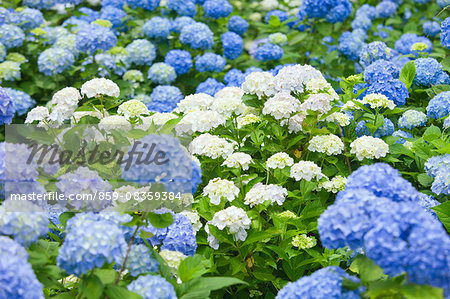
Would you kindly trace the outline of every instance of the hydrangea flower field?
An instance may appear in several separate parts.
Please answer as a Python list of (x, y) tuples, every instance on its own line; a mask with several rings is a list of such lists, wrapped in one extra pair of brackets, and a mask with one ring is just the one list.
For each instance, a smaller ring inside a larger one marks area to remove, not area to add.
[[(403, 299), (450, 299), (450, 0), (2, 0), (0, 10), (0, 299), (76, 298), (143, 299), (263, 298), (268, 299)], [(30, 159), (36, 149), (27, 143), (32, 140), (62, 151), (57, 162)], [(78, 147), (103, 151), (96, 164), (82, 151), (83, 162), (63, 156)], [(123, 150), (119, 165), (104, 153)], [(150, 143), (153, 163), (140, 163)], [(65, 205), (48, 194), (69, 198)], [(91, 202), (73, 199), (93, 194)]]

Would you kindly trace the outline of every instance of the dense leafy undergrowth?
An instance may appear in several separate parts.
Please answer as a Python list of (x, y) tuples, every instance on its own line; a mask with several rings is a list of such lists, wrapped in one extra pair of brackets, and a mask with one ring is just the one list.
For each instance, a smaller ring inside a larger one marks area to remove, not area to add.
[[(332, 0), (275, 1), (179, 0), (13, 0), (0, 3), (0, 104), (1, 140), (0, 150), (2, 197), (0, 208), (0, 298), (330, 298), (450, 298), (450, 138), (450, 54), (449, 0), (402, 0), (364, 1)], [(115, 163), (80, 163), (73, 159), (52, 164), (28, 160), (33, 150), (25, 144), (31, 141), (56, 144), (58, 150), (73, 151), (85, 144), (105, 150), (120, 149), (135, 163), (131, 168)], [(164, 165), (139, 163), (133, 159), (133, 150), (150, 143), (169, 157)], [(94, 201), (14, 200), (16, 194), (39, 196), (52, 193), (66, 196), (102, 194), (103, 198)], [(150, 201), (157, 206), (142, 206)]]

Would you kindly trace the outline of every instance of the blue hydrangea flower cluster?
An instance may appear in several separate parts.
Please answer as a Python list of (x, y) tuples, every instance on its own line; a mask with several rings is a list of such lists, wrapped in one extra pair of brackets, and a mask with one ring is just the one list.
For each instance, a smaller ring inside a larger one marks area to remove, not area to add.
[(185, 74), (193, 67), (193, 64), (191, 55), (188, 51), (182, 50), (171, 50), (166, 54), (164, 62), (169, 65), (173, 67), (178, 75)]
[(24, 114), (31, 108), (35, 106), (36, 102), (35, 100), (31, 98), (28, 94), (22, 91), (17, 90), (10, 88), (6, 88), (3, 90), (5, 90), (13, 101), (14, 102), (15, 112), (18, 116), (20, 116)]
[(179, 102), (184, 98), (183, 94), (181, 92), (178, 88), (174, 86), (164, 85), (160, 85), (155, 87), (152, 92), (150, 96), (151, 102), (147, 104), (147, 108), (151, 111), (160, 112), (170, 112), (174, 110)]
[(166, 4), (166, 6), (170, 9), (174, 10), (178, 15), (183, 16), (194, 17), (196, 14), (196, 6), (194, 2), (195, 1), (190, 0), (186, 1), (180, 0), (168, 0)]
[(419, 111), (413, 110), (408, 110), (403, 113), (403, 115), (399, 118), (398, 122), (398, 126), (399, 128), (411, 130), (413, 128), (422, 126), (426, 124), (428, 118), (427, 117), (425, 113)]
[(234, 32), (242, 36), (248, 29), (249, 28), (249, 24), (246, 20), (241, 17), (237, 15), (231, 16), (228, 22), (228, 27), (229, 31)]
[(232, 13), (233, 9), (233, 6), (226, 0), (206, 0), (203, 5), (204, 12), (206, 17), (210, 18), (215, 19), (223, 18), (228, 16)]
[(146, 77), (152, 81), (152, 82), (165, 85), (165, 84), (169, 84), (175, 81), (177, 77), (177, 75), (174, 68), (171, 66), (165, 63), (159, 62), (160, 63), (156, 63), (151, 66), (148, 72), (148, 77)]
[(385, 163), (375, 163), (377, 164), (362, 166), (352, 173), (347, 179), (346, 189), (338, 194), (338, 198), (350, 190), (362, 188), (370, 191), (379, 197), (385, 197), (393, 201), (414, 201), (418, 191), (413, 187), (411, 183), (401, 177), (401, 176), (397, 170)]
[(195, 57), (195, 67), (197, 71), (202, 72), (218, 72), (222, 71), (225, 67), (226, 65), (226, 61), (222, 56), (212, 53), (206, 53), (201, 56), (199, 56)]
[(245, 79), (246, 75), (241, 71), (237, 69), (231, 69), (226, 73), (224, 77), (224, 82), (228, 85), (226, 86), (235, 87), (241, 87), (241, 86), (245, 81)]
[[(86, 7), (82, 7), (77, 10), (83, 14), (80, 17), (79, 15), (79, 20), (84, 21), (87, 23), (90, 23), (95, 21), (98, 19), (100, 19), (100, 12)], [(120, 9), (122, 7), (120, 6), (115, 6), (111, 4), (106, 4), (101, 6), (106, 7), (108, 7), (106, 6), (113, 7)]]
[(57, 48), (49, 48), (40, 53), (38, 60), (38, 68), (40, 72), (47, 76), (49, 76), (61, 73), (65, 70), (70, 68), (73, 64), (75, 60), (74, 55), (69, 51), (65, 49)]
[(440, 8), (444, 8), (450, 5), (450, 0), (437, 0), (437, 4), (438, 4)]
[[(4, 237), (0, 237), (0, 298), (33, 299), (44, 299), (43, 286), (38, 280), (31, 266), (27, 261), (27, 255), (24, 248), (9, 238)], [(15, 249), (18, 251), (11, 251)]]
[(382, 0), (376, 7), (376, 14), (377, 18), (387, 18), (394, 15), (396, 12), (398, 7), (397, 3), (387, 0)]
[(394, 30), (392, 26), (384, 26), (383, 24), (379, 24), (377, 27), (377, 31), (373, 32), (374, 36), (378, 36), (382, 38), (383, 39), (385, 39), (389, 37), (389, 32)]
[(113, 26), (113, 28), (117, 28), (123, 25), (123, 20), (126, 16), (127, 18), (127, 14), (124, 10), (111, 6), (104, 6), (106, 7), (102, 7), (100, 14), (100, 19), (110, 21)]
[(445, 154), (447, 155), (433, 157), (429, 159), (425, 164), (425, 169), (428, 175), (434, 178), (434, 181), (432, 185), (431, 189), (434, 193), (438, 195), (442, 194), (449, 195), (450, 193), (450, 154)]
[(152, 251), (144, 244), (134, 244), (131, 248), (128, 256), (126, 265), (126, 269), (130, 272), (131, 276), (136, 277), (141, 274), (148, 273), (156, 273), (158, 270), (159, 262), (154, 259)]
[(382, 80), (379, 80), (368, 85), (368, 87), (360, 96), (361, 98), (368, 94), (377, 93), (385, 95), (389, 99), (394, 101), (397, 106), (402, 106), (406, 103), (406, 99), (409, 97), (409, 93), (408, 89), (403, 82), (398, 79), (391, 79), (386, 81)]
[(125, 48), (129, 55), (128, 57), (128, 61), (130, 64), (141, 65), (151, 65), (153, 61), (156, 57), (156, 48), (150, 41), (143, 39), (136, 39)]
[(174, 220), (172, 224), (165, 228), (155, 228), (150, 224), (146, 227), (141, 229), (141, 230), (152, 233), (154, 235), (149, 240), (153, 246), (161, 246), (161, 250), (165, 250), (178, 251), (188, 256), (194, 256), (197, 246), (195, 234), (190, 220), (182, 214), (175, 214), (168, 210), (161, 209), (156, 211), (156, 213), (164, 213), (171, 212)]
[(262, 62), (273, 60), (278, 60), (282, 58), (284, 53), (283, 49), (278, 45), (276, 45), (269, 43), (264, 43), (263, 45), (258, 47), (255, 52), (254, 54), (254, 58), (259, 61), (264, 61)]
[(82, 52), (94, 53), (98, 50), (106, 51), (115, 46), (117, 42), (117, 38), (113, 31), (108, 28), (95, 24), (91, 24), (88, 26), (82, 27), (76, 34), (76, 45), (78, 50)]
[(207, 49), (211, 49), (214, 43), (213, 33), (207, 25), (202, 23), (194, 23), (194, 24), (183, 27), (180, 34), (180, 39), (181, 43), (186, 44), (195, 49), (201, 49), (205, 50)]
[(270, 11), (266, 14), (265, 19), (266, 24), (268, 24), (272, 16), (273, 17), (279, 18), (277, 19), (281, 22), (282, 22), (286, 21), (289, 17), (287, 12), (280, 10), (274, 10)]
[(360, 52), (364, 45), (364, 39), (362, 39), (360, 35), (356, 34), (356, 30), (352, 32), (345, 32), (340, 36), (339, 41), (338, 50), (343, 54), (349, 59), (353, 61), (356, 61), (359, 57)]
[(0, 43), (0, 62), (1, 62), (5, 59), (6, 55), (6, 49), (3, 45), (3, 44)]
[(23, 3), (23, 5), (34, 8), (41, 9), (50, 9), (54, 4), (54, 0), (24, 0)]
[(91, 218), (84, 216), (82, 221), (77, 221), (78, 214), (71, 223), (70, 227), (67, 232), (63, 245), (59, 248), (59, 254), (57, 258), (57, 265), (69, 274), (74, 274), (78, 276), (96, 267), (101, 267), (106, 263), (120, 263), (124, 258), (126, 253), (127, 247), (122, 229), (117, 225), (110, 221), (104, 220), (100, 220), (96, 217)]
[(226, 86), (221, 82), (220, 82), (213, 78), (208, 78), (203, 82), (198, 85), (196, 89), (196, 93), (204, 93), (213, 96), (219, 91), (223, 89)]
[(303, 20), (306, 15), (309, 18), (326, 18), (327, 21), (331, 23), (344, 22), (351, 13), (352, 11), (352, 5), (350, 1), (346, 0), (322, 0), (318, 1), (312, 0), (303, 0), (299, 12), (299, 19)]
[[(80, 167), (73, 172), (66, 173), (58, 177), (58, 181), (55, 184), (59, 191), (64, 194), (65, 198), (75, 198), (77, 194), (93, 194), (98, 191), (105, 192), (110, 192), (112, 188), (108, 181), (102, 179), (97, 172), (85, 167)], [(101, 210), (110, 204), (110, 202), (99, 200), (91, 201), (69, 200), (66, 204), (79, 210), (84, 209)]]
[(441, 33), (440, 37), (442, 46), (446, 48), (450, 49), (450, 17), (447, 17), (441, 24)]
[(427, 116), (434, 119), (437, 119), (445, 117), (450, 114), (450, 91), (446, 91), (440, 93), (431, 99), (426, 109), (427, 111)]
[[(394, 132), (395, 129), (392, 121), (386, 118), (385, 117), (383, 125), (376, 130), (373, 135), (374, 137), (379, 138), (385, 136), (391, 136)], [(368, 136), (372, 136), (370, 130), (366, 125), (366, 121), (359, 121), (356, 127), (356, 133), (358, 137), (360, 137), (364, 135)]]
[[(339, 193), (335, 203), (322, 214), (318, 222), (318, 228), (322, 243), (326, 248), (336, 248), (348, 246), (353, 250), (358, 250), (362, 248), (367, 256), (384, 269), (385, 273), (389, 275), (396, 275), (407, 272), (411, 282), (419, 284), (428, 284), (438, 287), (449, 288), (450, 252), (449, 246), (450, 240), (441, 223), (437, 221), (430, 212), (423, 208), (429, 204), (424, 202), (423, 196), (419, 193), (409, 184), (403, 184), (398, 180), (402, 178), (386, 164), (379, 163), (359, 168), (355, 177), (350, 175), (345, 191)], [(384, 182), (386, 189), (393, 192), (380, 191), (379, 182)], [(372, 177), (374, 185), (366, 184), (368, 175)], [(363, 184), (357, 185), (356, 178), (364, 179)], [(389, 171), (394, 176), (383, 176)], [(393, 185), (392, 180), (403, 185)], [(411, 187), (413, 192), (407, 192)], [(355, 188), (349, 188), (352, 184)], [(361, 168), (365, 170), (360, 173)]]
[(380, 82), (387, 81), (399, 78), (400, 69), (397, 65), (392, 62), (384, 60), (385, 59), (377, 60), (365, 68), (364, 73), (364, 79), (367, 83), (371, 84), (380, 81)]
[(7, 49), (18, 47), (20, 47), (23, 43), (25, 39), (25, 35), (21, 28), (17, 26), (9, 24), (4, 24), (0, 26), (0, 43), (2, 43), (5, 47)]
[(410, 48), (416, 43), (423, 43), (427, 45), (427, 49), (424, 50), (424, 52), (429, 53), (431, 53), (433, 46), (431, 42), (428, 38), (414, 34), (410, 33), (406, 33), (401, 36), (395, 43), (395, 50), (399, 52), (401, 54), (405, 55), (409, 54), (418, 55), (417, 51), (414, 51)]
[(0, 207), (0, 235), (11, 236), (17, 242), (24, 246), (28, 246), (37, 241), (39, 237), (46, 235), (48, 232), (49, 221), (45, 212), (43, 209), (29, 201), (21, 201), (21, 202), (6, 200)]
[(376, 41), (366, 45), (361, 49), (360, 56), (360, 61), (361, 65), (365, 68), (374, 62), (381, 59), (386, 60), (390, 60), (393, 56), (391, 49), (383, 42)]
[(32, 29), (38, 27), (42, 24), (44, 23), (44, 18), (42, 12), (36, 9), (30, 8), (26, 8), (18, 12), (11, 13), (9, 17), (9, 22), (12, 24), (18, 25), (20, 27), (25, 30), (28, 29)]
[[(136, 149), (146, 152), (147, 150), (141, 144), (154, 144), (158, 145), (154, 149), (154, 153), (161, 151), (166, 152), (165, 159), (168, 161), (157, 166), (156, 163), (151, 163), (147, 165), (134, 163), (132, 166), (127, 169), (125, 165), (121, 165), (122, 169), (122, 178), (127, 181), (135, 182), (141, 185), (147, 185), (156, 181), (157, 178), (165, 174), (164, 178), (158, 181), (164, 184), (168, 192), (172, 192), (171, 188), (178, 188), (178, 182), (186, 184), (185, 188), (179, 187), (184, 190), (173, 190), (173, 192), (189, 193), (192, 188), (191, 184), (192, 174), (192, 160), (189, 155), (185, 152), (178, 139), (167, 135), (149, 135), (137, 141), (142, 143), (135, 142), (137, 143), (132, 146), (136, 146)], [(136, 158), (132, 158), (134, 162)], [(129, 157), (127, 153), (126, 158)], [(151, 156), (150, 158), (155, 158)]]
[(440, 30), (440, 25), (438, 22), (432, 21), (426, 21), (423, 25), (423, 30), (425, 35), (427, 36), (434, 37), (438, 34), (440, 33), (441, 29)]
[(416, 70), (416, 74), (413, 83), (419, 86), (424, 87), (428, 87), (431, 85), (446, 84), (450, 84), (450, 79), (448, 75), (442, 70), (442, 66), (436, 59), (432, 58), (419, 58), (414, 61), (415, 66)]
[(344, 288), (343, 283), (344, 278), (355, 282), (359, 282), (359, 278), (350, 276), (342, 269), (335, 266), (329, 266), (316, 271), (309, 276), (305, 276), (294, 282), (290, 282), (277, 293), (276, 299), (292, 299), (303, 298), (307, 299), (320, 298), (359, 298), (361, 292), (365, 289), (359, 289), (351, 291)]
[(227, 32), (223, 34), (222, 33), (221, 38), (223, 49), (224, 57), (231, 60), (238, 58), (242, 53), (244, 48), (244, 41), (241, 36), (233, 32)]
[(174, 33), (180, 33), (183, 28), (189, 25), (192, 25), (196, 23), (196, 21), (190, 17), (182, 16), (183, 17), (178, 17), (173, 20), (171, 24), (171, 31)]
[(125, 4), (125, 0), (101, 0), (101, 6), (103, 7), (108, 6), (112, 6), (121, 9)]
[(13, 101), (6, 90), (5, 89), (0, 87), (0, 125), (6, 124), (10, 124), (11, 123), (15, 113), (15, 106)]
[(142, 30), (145, 35), (146, 36), (150, 38), (160, 39), (164, 39), (168, 38), (170, 34), (170, 30), (171, 26), (170, 22), (167, 18), (155, 16), (149, 20), (143, 25)]
[(152, 11), (157, 8), (160, 4), (160, 0), (126, 0), (126, 3), (131, 7), (135, 9), (140, 7), (146, 10)]
[(140, 277), (132, 282), (127, 286), (128, 290), (136, 293), (140, 295), (145, 299), (177, 299), (176, 293), (173, 286), (163, 278), (157, 275), (145, 275)]

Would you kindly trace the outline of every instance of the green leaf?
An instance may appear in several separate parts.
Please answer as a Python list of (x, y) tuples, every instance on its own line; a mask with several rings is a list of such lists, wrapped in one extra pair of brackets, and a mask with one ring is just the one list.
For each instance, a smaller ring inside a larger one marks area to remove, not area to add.
[(449, 72), (450, 72), (450, 56), (441, 61), (442, 67), (443, 70)]
[(375, 263), (364, 255), (358, 255), (355, 259), (350, 266), (350, 270), (355, 273), (359, 274), (360, 277), (362, 282), (368, 282), (375, 281), (383, 277), (384, 276), (383, 271), (379, 266), (375, 265)]
[(182, 293), (178, 294), (180, 299), (188, 299), (209, 298), (210, 292), (216, 290), (233, 285), (238, 284), (246, 284), (245, 282), (239, 279), (231, 277), (202, 277), (181, 285)]
[(443, 224), (447, 231), (450, 233), (450, 201), (446, 201), (446, 202), (432, 208), (436, 213), (440, 220)]
[(440, 137), (441, 136), (441, 132), (439, 128), (433, 125), (429, 127), (428, 127), (426, 131), (424, 132), (423, 139), (428, 142), (430, 142)]
[(430, 299), (442, 299), (443, 297), (443, 290), (439, 288), (432, 287), (428, 285), (427, 285), (406, 284), (408, 285), (405, 285), (401, 286), (400, 291), (407, 299), (421, 299), (425, 298)]
[(420, 184), (426, 187), (431, 186), (432, 182), (433, 184), (434, 179), (426, 174), (424, 173), (422, 173), (418, 175), (418, 180)]
[(178, 270), (178, 274), (180, 279), (184, 282), (186, 282), (198, 277), (199, 277), (208, 272), (208, 271), (205, 266), (205, 261), (207, 262), (203, 257), (203, 256), (196, 254), (196, 255), (189, 257), (185, 258), (180, 264)]
[(141, 299), (144, 298), (140, 295), (133, 292), (129, 291), (125, 288), (120, 287), (112, 284), (108, 284), (105, 288), (105, 294), (111, 299), (125, 299), (123, 298), (132, 299)]
[(96, 276), (100, 279), (102, 283), (106, 285), (106, 284), (113, 283), (117, 277), (118, 273), (116, 270), (110, 269), (96, 269), (95, 272)]
[(256, 95), (246, 94), (244, 96), (243, 94), (242, 100), (244, 103), (244, 104), (248, 106), (257, 108), (261, 106), (262, 104), (262, 102)]
[(410, 88), (413, 82), (415, 75), (416, 71), (414, 62), (412, 61), (410, 61), (406, 63), (401, 71), (399, 79), (405, 84), (407, 88)]
[(149, 212), (147, 218), (150, 222), (155, 228), (163, 228), (167, 227), (173, 223), (173, 217), (171, 213), (157, 214), (153, 212)]
[(81, 280), (81, 285), (80, 283), (79, 291), (83, 298), (94, 299), (100, 298), (102, 296), (104, 287), (103, 284), (99, 278), (95, 275), (90, 275)]

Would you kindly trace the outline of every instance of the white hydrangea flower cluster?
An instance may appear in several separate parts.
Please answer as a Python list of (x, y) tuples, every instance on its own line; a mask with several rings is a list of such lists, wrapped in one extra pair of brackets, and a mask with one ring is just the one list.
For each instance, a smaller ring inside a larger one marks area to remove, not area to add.
[(187, 96), (177, 104), (178, 108), (179, 111), (184, 113), (202, 110), (200, 111), (209, 110), (214, 100), (214, 98), (207, 94), (201, 93), (197, 93), (199, 94), (195, 94)]
[(265, 185), (260, 182), (254, 185), (247, 193), (244, 200), (244, 204), (246, 204), (252, 207), (259, 204), (262, 204), (267, 201), (271, 201), (271, 204), (278, 203), (276, 204), (281, 205), (284, 203), (285, 199), (288, 194), (286, 189), (280, 186), (272, 184)]
[(164, 250), (160, 250), (159, 254), (168, 265), (171, 269), (174, 274), (176, 273), (181, 263), (187, 256), (182, 253), (178, 251)]
[(95, 78), (88, 81), (83, 84), (81, 88), (81, 94), (89, 98), (96, 98), (102, 96), (108, 96), (117, 98), (120, 94), (120, 90), (117, 84), (112, 81), (112, 80), (104, 78)]
[(320, 93), (316, 94), (310, 94), (308, 98), (306, 99), (304, 103), (302, 103), (300, 107), (300, 111), (306, 112), (309, 110), (316, 112), (318, 112), (324, 114), (331, 110), (331, 102), (333, 99), (329, 94), (323, 93)]
[(107, 131), (113, 129), (124, 129), (126, 130), (131, 129), (131, 125), (127, 119), (123, 116), (119, 115), (111, 115), (113, 116), (108, 116), (101, 119), (98, 125), (99, 128)]
[(273, 79), (273, 86), (277, 92), (285, 92), (304, 93), (305, 85), (312, 79), (324, 79), (322, 73), (309, 65), (301, 65), (297, 64), (297, 65), (283, 67)]
[(301, 161), (297, 163), (296, 163), (291, 167), (290, 176), (296, 180), (297, 181), (299, 181), (303, 179), (307, 181), (311, 181), (314, 177), (316, 180), (320, 180), (320, 179), (325, 176), (322, 174), (321, 167), (320, 167), (313, 162), (311, 161)]
[(295, 247), (296, 247), (300, 249), (306, 249), (314, 247), (317, 243), (317, 241), (315, 237), (310, 237), (305, 234), (300, 234), (302, 235), (298, 235), (293, 238), (291, 244)]
[(286, 210), (288, 211), (284, 211), (278, 214), (277, 216), (281, 218), (292, 219), (298, 218), (297, 217), (292, 211)]
[(207, 132), (221, 125), (224, 125), (227, 119), (222, 115), (215, 111), (210, 110), (202, 111), (193, 111), (186, 113), (179, 123), (176, 126), (176, 131), (179, 133), (191, 133), (198, 132)]
[(48, 120), (50, 116), (49, 110), (45, 107), (41, 106), (37, 106), (30, 111), (28, 113), (25, 122), (27, 124), (33, 123), (35, 121), (39, 121), (39, 122)]
[(240, 191), (238, 187), (231, 181), (224, 179), (216, 178), (209, 181), (207, 185), (203, 191), (203, 196), (207, 196), (210, 200), (210, 204), (219, 205), (222, 198), (224, 198), (230, 202), (231, 202), (238, 196)]
[(344, 144), (341, 139), (337, 136), (333, 134), (326, 135), (318, 135), (313, 137), (310, 142), (308, 149), (313, 152), (317, 152), (324, 153), (328, 155), (338, 155), (342, 153), (344, 149)]
[(385, 95), (381, 94), (373, 93), (375, 94), (370, 94), (365, 96), (360, 102), (363, 104), (368, 104), (372, 109), (383, 108), (387, 108), (391, 110), (395, 108), (395, 103), (391, 100), (388, 99)]
[(225, 116), (230, 117), (233, 113), (236, 115), (240, 115), (244, 113), (247, 107), (243, 102), (242, 99), (244, 92), (241, 88), (237, 87), (226, 87), (215, 94), (214, 100), (212, 104), (212, 109)]
[(361, 161), (365, 158), (370, 159), (385, 157), (389, 150), (389, 146), (382, 139), (369, 136), (362, 136), (353, 141), (350, 145), (352, 154), (355, 154), (358, 160)]
[(272, 116), (276, 119), (283, 119), (288, 118), (295, 112), (299, 111), (300, 105), (300, 101), (289, 94), (291, 93), (285, 92), (280, 92), (266, 102), (265, 102), (263, 110), (262, 109), (263, 114)]
[(197, 137), (190, 143), (189, 148), (191, 154), (201, 155), (209, 157), (215, 159), (219, 157), (226, 158), (233, 153), (235, 143), (226, 141), (228, 140), (206, 133)]
[(253, 162), (252, 158), (249, 154), (238, 152), (230, 154), (223, 163), (222, 166), (226, 166), (230, 168), (242, 168), (242, 170), (247, 170), (249, 169), (249, 165)]
[(328, 116), (327, 116), (325, 120), (328, 122), (333, 122), (338, 124), (339, 126), (344, 127), (349, 125), (350, 123), (350, 116), (345, 113), (339, 112), (335, 112)]
[(339, 97), (333, 88), (330, 83), (328, 83), (323, 77), (321, 78), (314, 78), (308, 81), (306, 85), (306, 91), (310, 93), (326, 93), (330, 95), (334, 99), (338, 99)]
[(289, 134), (290, 133), (297, 133), (301, 131), (302, 131), (303, 120), (304, 121), (307, 115), (302, 112), (300, 112), (287, 119), (282, 120), (280, 124), (284, 126), (284, 125), (288, 125)]
[(260, 117), (257, 116), (251, 113), (250, 113), (248, 114), (247, 114), (238, 118), (238, 128), (241, 128), (247, 125), (260, 122), (261, 121)]
[(245, 78), (245, 82), (241, 86), (244, 92), (248, 94), (255, 94), (260, 98), (263, 96), (269, 97), (274, 95), (275, 91), (273, 83), (274, 82), (274, 78), (272, 74), (268, 72), (252, 72)]
[(180, 212), (180, 213), (189, 219), (191, 223), (195, 234), (201, 229), (202, 225), (201, 220), (200, 222), (200, 217), (197, 211), (193, 210), (194, 211), (184, 211)]
[(50, 116), (50, 120), (58, 122), (62, 122), (67, 119), (71, 118), (74, 112), (78, 105), (79, 100), (81, 100), (81, 96), (77, 88), (70, 87), (66, 87), (55, 93), (52, 98), (51, 103), (52, 106)]
[(288, 167), (293, 165), (294, 164), (294, 160), (286, 153), (282, 152), (275, 154), (268, 158), (266, 162), (266, 166), (271, 169), (282, 169), (288, 166)]
[(247, 234), (246, 230), (250, 228), (251, 220), (243, 209), (233, 206), (231, 206), (214, 214), (213, 218), (208, 224), (212, 225), (216, 227), (220, 230), (222, 230), (227, 227), (229, 231), (233, 236), (235, 240), (245, 241)]
[(329, 192), (336, 193), (345, 189), (345, 186), (347, 182), (347, 178), (344, 177), (340, 175), (337, 175), (330, 180), (320, 183), (318, 189), (322, 189), (322, 188)]
[(118, 108), (117, 112), (118, 114), (122, 114), (126, 119), (130, 119), (144, 115), (149, 114), (149, 111), (145, 104), (138, 100), (134, 99), (125, 102), (121, 104)]

